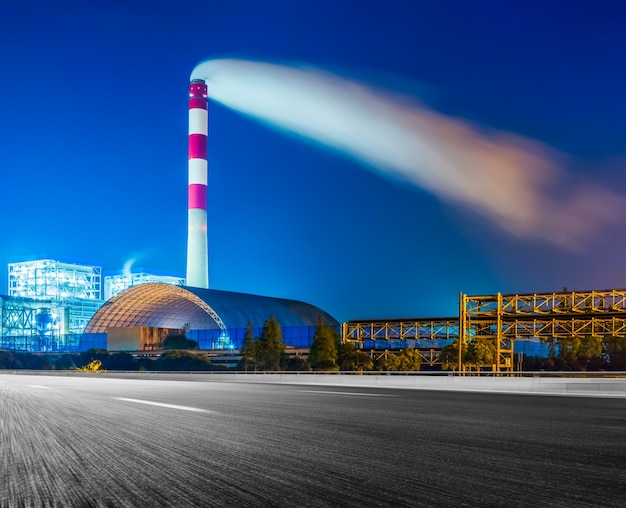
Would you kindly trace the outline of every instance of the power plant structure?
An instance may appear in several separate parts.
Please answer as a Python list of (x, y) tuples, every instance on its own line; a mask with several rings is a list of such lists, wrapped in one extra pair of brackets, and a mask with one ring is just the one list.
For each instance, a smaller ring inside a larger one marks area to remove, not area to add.
[[(576, 339), (583, 345), (597, 341), (605, 345), (604, 350), (616, 349), (623, 350), (621, 345), (626, 339), (626, 289), (610, 289), (606, 290), (574, 291), (522, 294), (468, 295), (460, 292), (458, 316), (446, 318), (390, 319), (386, 320), (352, 321), (343, 324), (343, 340), (354, 343), (363, 350), (382, 351), (394, 348), (415, 347), (419, 352), (423, 363), (431, 366), (442, 363), (440, 357), (443, 347), (454, 342), (464, 349), (473, 341), (491, 342), (495, 350), (494, 363), (490, 366), (494, 372), (513, 372), (516, 366), (515, 354), (530, 351), (530, 356), (548, 356), (548, 350), (564, 346), (565, 341)], [(457, 370), (461, 370), (461, 355), (457, 356)]]
[(130, 270), (123, 270), (116, 273), (108, 273), (104, 278), (104, 299), (108, 300), (119, 293), (131, 287), (138, 285), (147, 283), (160, 282), (172, 285), (181, 286), (185, 284), (185, 278), (168, 274), (157, 273), (155, 270), (148, 270), (141, 268)]
[(207, 198), (208, 172), (207, 150), (208, 128), (208, 95), (206, 82), (197, 78), (189, 83), (189, 118), (188, 141), (188, 232), (186, 282), (188, 286), (207, 289), (209, 285), (208, 268)]
[[(190, 338), (198, 341), (202, 349), (232, 349), (240, 346), (248, 324), (252, 324), (255, 331), (260, 332), (265, 321), (274, 316), (282, 327), (286, 344), (307, 347), (311, 342), (318, 317), (322, 317), (326, 323), (339, 328), (339, 324), (332, 316), (315, 306), (294, 300), (209, 289), (208, 259), (207, 208), (208, 164), (207, 157), (208, 122), (208, 93), (205, 80), (191, 80), (188, 90), (188, 226), (186, 280), (184, 287), (181, 280), (166, 280), (144, 275), (130, 278), (122, 273), (105, 278), (106, 302), (102, 300), (80, 331), (84, 332), (80, 344), (72, 344), (73, 350), (81, 350), (89, 347), (108, 348), (108, 333), (111, 329), (115, 344), (142, 344), (156, 350), (169, 331), (179, 333), (183, 329)], [(25, 341), (23, 349), (38, 350), (37, 341)], [(10, 337), (0, 343), (0, 347), (13, 348)], [(28, 333), (35, 336), (39, 333), (33, 328)]]
[(38, 259), (36, 260), (11, 263), (8, 266), (8, 293), (9, 297), (29, 298), (37, 301), (48, 300), (54, 303), (54, 307), (63, 307), (63, 311), (49, 312), (50, 320), (45, 327), (45, 334), (71, 334), (82, 333), (91, 318), (104, 302), (102, 295), (102, 270), (100, 266), (63, 261), (55, 259)]
[[(201, 349), (232, 349), (240, 347), (248, 324), (259, 332), (265, 321), (274, 316), (282, 327), (285, 341), (288, 345), (308, 346), (313, 336), (317, 318), (322, 317), (326, 323), (339, 328), (339, 323), (326, 312), (310, 304), (294, 300), (209, 289), (207, 215), (208, 162), (207, 157), (208, 125), (208, 91), (206, 81), (194, 78), (189, 84), (188, 113), (188, 222), (186, 286), (177, 288), (161, 284), (148, 284), (126, 290), (112, 298), (93, 318), (86, 329), (88, 333), (105, 333), (114, 330), (116, 344), (148, 346), (153, 350), (167, 335), (169, 330), (176, 334), (185, 329), (187, 336), (199, 342)], [(137, 329), (147, 337), (145, 327), (150, 327), (157, 342), (141, 339)], [(130, 335), (125, 343), (123, 328)], [(132, 328), (135, 338), (130, 337)]]
[(8, 263), (8, 294), (0, 297), (0, 349), (52, 352), (81, 350), (88, 346), (106, 347), (101, 337), (97, 342), (84, 341), (84, 331), (93, 316), (109, 298), (130, 287), (151, 282), (158, 282), (181, 286), (185, 280), (177, 276), (129, 270), (103, 275), (101, 266), (56, 259), (36, 259)]
[(512, 372), (521, 365), (521, 355), (548, 356), (561, 346), (564, 350), (573, 339), (584, 345), (601, 343), (605, 354), (613, 349), (621, 353), (626, 336), (626, 290), (617, 289), (524, 294), (468, 295), (460, 292), (458, 316), (443, 318), (392, 319), (348, 321), (342, 325), (328, 313), (313, 305), (294, 300), (209, 289), (207, 213), (208, 169), (208, 90), (205, 80), (194, 79), (189, 84), (188, 117), (188, 226), (186, 279), (143, 273), (119, 273), (104, 277), (105, 299), (102, 299), (101, 267), (44, 260), (9, 264), (9, 296), (0, 296), (0, 349), (49, 352), (82, 351), (95, 347), (115, 350), (160, 352), (168, 335), (182, 333), (199, 344), (200, 350), (240, 349), (250, 324), (256, 337), (266, 320), (274, 316), (282, 328), (285, 345), (294, 348), (310, 348), (318, 318), (342, 331), (342, 341), (352, 343), (372, 356), (394, 354), (408, 347), (417, 350), (424, 366), (449, 365), (449, 360), (442, 359), (453, 347), (457, 352), (454, 368), (463, 369), (462, 356), (471, 345), (480, 343), (493, 345), (494, 357), (490, 365), (480, 365), (495, 372)]

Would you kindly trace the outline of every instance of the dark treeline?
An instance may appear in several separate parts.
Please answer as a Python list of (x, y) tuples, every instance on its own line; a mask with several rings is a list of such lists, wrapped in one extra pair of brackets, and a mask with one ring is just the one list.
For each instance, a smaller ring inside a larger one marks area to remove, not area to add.
[[(597, 336), (585, 336), (564, 338), (543, 341), (549, 346), (549, 354), (545, 357), (531, 356), (524, 356), (521, 365), (521, 370), (526, 371), (607, 371), (626, 371), (626, 341), (618, 338), (604, 338)], [(472, 370), (489, 369), (497, 360), (497, 351), (493, 341), (485, 339), (472, 339), (465, 345), (462, 352), (461, 363), (465, 370)], [(458, 370), (458, 341), (456, 340), (442, 349), (439, 359), (443, 369)]]
[(0, 369), (53, 370), (75, 370), (85, 366), (96, 360), (101, 362), (100, 369), (114, 371), (196, 371), (223, 370), (225, 367), (212, 365), (208, 356), (196, 355), (184, 350), (174, 350), (166, 351), (157, 358), (135, 357), (125, 352), (110, 353), (105, 350), (92, 349), (81, 353), (51, 354), (35, 354), (22, 352), (0, 351)]
[[(95, 349), (73, 354), (38, 354), (0, 350), (0, 369), (55, 370), (77, 370), (96, 362), (99, 370), (118, 371), (195, 371), (234, 370), (250, 372), (290, 371), (416, 371), (421, 369), (421, 356), (417, 350), (409, 348), (398, 351), (377, 352), (374, 356), (356, 348), (353, 344), (343, 343), (336, 328), (325, 324), (319, 316), (309, 355), (288, 355), (280, 325), (273, 315), (265, 323), (260, 336), (254, 337), (252, 323), (248, 323), (247, 331), (240, 351), (241, 359), (235, 368), (231, 369), (223, 365), (213, 365), (208, 355), (198, 351), (198, 343), (183, 336), (170, 337), (166, 340), (163, 352), (157, 357), (137, 357), (125, 352), (110, 353), (105, 350)], [(521, 367), (525, 371), (626, 371), (626, 344), (621, 340), (603, 340), (598, 337), (561, 339), (550, 344), (550, 354), (546, 357), (524, 357)], [(471, 371), (489, 370), (496, 359), (497, 353), (493, 342), (485, 340), (472, 340), (464, 347), (461, 362), (464, 370)], [(440, 355), (443, 369), (457, 370), (458, 366), (458, 341), (444, 347)]]
[[(213, 365), (207, 356), (193, 354), (183, 350), (166, 351), (157, 358), (134, 357), (126, 352), (110, 353), (104, 350), (93, 349), (82, 353), (66, 354), (38, 354), (0, 350), (0, 370), (75, 370), (85, 366), (96, 360), (101, 361), (101, 370), (116, 371), (203, 371), (228, 370), (254, 372), (269, 371), (411, 371), (420, 370), (420, 361), (416, 351), (409, 349), (396, 353), (382, 354), (374, 358), (350, 345), (344, 345), (328, 358), (317, 360), (313, 357), (292, 356), (282, 353), (279, 357), (278, 367), (263, 368), (251, 358), (246, 362), (243, 358), (235, 368), (231, 369), (222, 365)], [(610, 363), (601, 357), (584, 363), (567, 362), (558, 357), (523, 357), (523, 371), (626, 371), (626, 355), (614, 355)]]
[(273, 315), (265, 324), (259, 337), (254, 337), (252, 323), (248, 324), (241, 351), (241, 359), (236, 369), (248, 372), (271, 371), (374, 371), (412, 371), (419, 370), (421, 365), (421, 356), (413, 349), (408, 348), (396, 354), (383, 354), (373, 357), (349, 343), (342, 343), (341, 338), (336, 328), (326, 324), (320, 315), (317, 320), (315, 332), (308, 357), (287, 355), (281, 329)]
[[(241, 359), (235, 369), (249, 372), (272, 371), (367, 371), (420, 370), (420, 356), (412, 349), (396, 354), (382, 355), (375, 358), (349, 344), (342, 344), (338, 331), (334, 327), (327, 325), (319, 317), (309, 356), (289, 355), (286, 350), (280, 325), (273, 316), (266, 321), (259, 337), (254, 337), (250, 322), (241, 352)], [(137, 357), (125, 352), (110, 352), (100, 349), (91, 349), (82, 353), (50, 354), (38, 354), (0, 350), (0, 369), (55, 370), (75, 370), (97, 365), (98, 370), (115, 371), (199, 371), (231, 370), (223, 365), (213, 365), (208, 355), (191, 352), (198, 349), (198, 343), (181, 336), (168, 338), (159, 357)]]

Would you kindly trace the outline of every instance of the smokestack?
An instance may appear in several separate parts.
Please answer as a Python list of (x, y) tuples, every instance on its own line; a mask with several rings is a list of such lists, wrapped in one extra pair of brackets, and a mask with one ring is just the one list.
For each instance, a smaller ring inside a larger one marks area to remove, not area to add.
[(186, 284), (191, 287), (208, 288), (208, 251), (207, 228), (207, 193), (208, 173), (207, 150), (208, 124), (208, 109), (207, 86), (204, 80), (198, 79), (192, 79), (189, 86), (189, 124), (188, 147), (188, 235)]

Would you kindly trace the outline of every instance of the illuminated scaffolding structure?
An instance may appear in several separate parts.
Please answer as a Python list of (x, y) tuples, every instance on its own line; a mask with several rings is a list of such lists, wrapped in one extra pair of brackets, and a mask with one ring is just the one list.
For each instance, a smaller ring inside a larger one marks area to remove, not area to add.
[(184, 277), (180, 277), (169, 275), (161, 275), (140, 270), (140, 271), (131, 273), (123, 272), (107, 275), (104, 276), (104, 299), (108, 300), (119, 293), (129, 288), (140, 284), (158, 282), (179, 286), (184, 285), (185, 281)]
[[(91, 318), (102, 305), (102, 282), (101, 267), (97, 266), (71, 263), (50, 259), (38, 260), (12, 263), (8, 264), (8, 292), (10, 297), (21, 299), (43, 300), (51, 302), (52, 306), (58, 310), (54, 313), (64, 317), (56, 319), (55, 334), (71, 334), (82, 333)], [(2, 335), (8, 335), (3, 328)], [(15, 334), (17, 330), (13, 329), (11, 333)]]
[(461, 294), (460, 314), (461, 328), (464, 334), (463, 341), (479, 339), (492, 341), (497, 351), (496, 371), (511, 371), (513, 366), (513, 347), (516, 340), (538, 339), (551, 344), (558, 344), (559, 339), (578, 338), (585, 340), (598, 337), (604, 340), (626, 340), (626, 290), (602, 290), (523, 294), (501, 294), (486, 296), (470, 296)]
[(354, 343), (360, 348), (373, 350), (390, 348), (414, 347), (419, 354), (423, 362), (431, 366), (439, 363), (439, 357), (442, 349), (459, 337), (459, 319), (455, 317), (449, 318), (427, 318), (365, 321), (350, 321), (343, 324), (343, 341)]
[(65, 320), (65, 310), (60, 303), (49, 300), (39, 300), (27, 298), (0, 296), (0, 347), (5, 348), (27, 351), (35, 350), (40, 351), (53, 351), (58, 349)]
[(97, 266), (73, 264), (49, 259), (12, 263), (8, 265), (9, 296), (43, 299), (65, 300), (70, 298), (77, 299), (101, 300), (101, 268)]
[[(344, 324), (342, 340), (355, 343), (365, 350), (372, 340), (375, 349), (389, 348), (393, 341), (403, 341), (403, 348), (410, 344), (419, 351), (424, 361), (431, 365), (438, 364), (441, 349), (460, 337), (458, 344), (462, 347), (475, 340), (490, 341), (496, 349), (496, 362), (490, 367), (497, 372), (513, 372), (514, 341), (529, 340), (558, 345), (559, 340), (575, 337), (584, 340), (600, 337), (603, 341), (614, 340), (626, 340), (626, 290), (608, 290), (571, 291), (525, 294), (502, 294), (474, 296), (460, 294), (459, 318), (363, 321), (352, 321)], [(462, 355), (458, 355), (458, 369), (462, 369)], [(437, 347), (433, 347), (432, 340), (439, 340)]]

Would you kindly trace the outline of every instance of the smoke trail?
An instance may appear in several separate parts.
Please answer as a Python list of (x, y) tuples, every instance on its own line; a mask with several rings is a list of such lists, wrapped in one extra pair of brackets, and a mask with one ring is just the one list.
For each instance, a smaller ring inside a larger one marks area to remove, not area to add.
[(191, 77), (207, 80), (211, 98), (231, 108), (291, 133), (297, 134), (344, 153), (372, 169), (403, 179), (431, 192), (443, 200), (463, 205), (494, 222), (503, 230), (516, 236), (538, 238), (563, 247), (575, 248), (594, 230), (610, 222), (626, 209), (623, 198), (590, 182), (575, 183), (560, 164), (558, 155), (540, 143), (513, 134), (480, 129), (463, 120), (449, 118), (405, 97), (400, 97), (314, 68), (300, 68), (243, 60), (220, 59), (206, 61), (195, 68)]
[(123, 270), (122, 271), (124, 276), (128, 277), (130, 279), (132, 276), (132, 267), (136, 261), (136, 257), (132, 257), (126, 261), (125, 262), (123, 266)]

